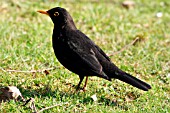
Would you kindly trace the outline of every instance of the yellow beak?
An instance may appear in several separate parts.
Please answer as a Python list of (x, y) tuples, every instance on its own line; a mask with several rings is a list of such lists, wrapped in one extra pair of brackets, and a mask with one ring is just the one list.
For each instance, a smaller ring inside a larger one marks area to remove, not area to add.
[(49, 14), (47, 12), (47, 11), (38, 10), (37, 12), (48, 15), (49, 16)]

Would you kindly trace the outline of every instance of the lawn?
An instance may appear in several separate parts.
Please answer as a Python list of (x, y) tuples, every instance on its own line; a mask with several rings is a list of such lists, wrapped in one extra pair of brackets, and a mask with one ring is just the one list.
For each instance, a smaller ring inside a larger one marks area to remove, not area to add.
[[(35, 105), (38, 111), (43, 108), (57, 104), (59, 105), (43, 112), (54, 112), (65, 113), (73, 112), (102, 113), (124, 112), (131, 113), (166, 113), (170, 112), (170, 27), (170, 1), (166, 0), (136, 0), (134, 7), (127, 9), (120, 4), (124, 1), (122, 0), (100, 0), (93, 0), (89, 2), (85, 0), (31, 0), (27, 1), (23, 0), (1, 0), (0, 3), (0, 55), (0, 87), (8, 86), (10, 85), (18, 87), (25, 99), (34, 98), (35, 100)], [(52, 38), (53, 23), (49, 17), (36, 12), (38, 10), (46, 10), (58, 6), (59, 6), (67, 9), (72, 16), (78, 29), (79, 29), (86, 34), (108, 54), (112, 54), (110, 57), (115, 64), (123, 70), (145, 81), (151, 85), (152, 89), (147, 92), (142, 91), (118, 80), (114, 80), (110, 82), (100, 78), (95, 77), (91, 77), (87, 85), (87, 92), (75, 92), (75, 88), (79, 81), (79, 77), (66, 69), (57, 61), (52, 48)], [(28, 105), (22, 106), (23, 102), (16, 102), (12, 100), (9, 102), (1, 103), (0, 108), (0, 112), (5, 113), (12, 112), (17, 113), (24, 112), (32, 112)], [(94, 101), (91, 97), (92, 95), (96, 95), (98, 101)], [(137, 37), (138, 39), (135, 43), (131, 44)], [(33, 70), (39, 70), (35, 72), (30, 72)]]

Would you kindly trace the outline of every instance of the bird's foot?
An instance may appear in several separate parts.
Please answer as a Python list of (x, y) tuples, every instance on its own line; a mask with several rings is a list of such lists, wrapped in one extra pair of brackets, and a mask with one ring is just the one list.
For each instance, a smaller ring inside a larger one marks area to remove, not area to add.
[(83, 92), (87, 91), (87, 89), (88, 88), (84, 87), (82, 88)]
[(81, 88), (80, 87), (78, 88), (77, 86), (76, 90), (76, 94), (78, 91), (83, 92), (87, 91), (87, 88), (83, 88), (85, 87)]

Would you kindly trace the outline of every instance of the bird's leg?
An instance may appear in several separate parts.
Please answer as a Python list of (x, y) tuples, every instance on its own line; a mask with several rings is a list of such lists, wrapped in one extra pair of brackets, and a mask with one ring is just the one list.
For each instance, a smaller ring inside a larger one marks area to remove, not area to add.
[(84, 76), (82, 77), (79, 76), (80, 80), (77, 86), (76, 91), (78, 91), (82, 82), (84, 78)]
[(85, 85), (84, 83), (83, 91), (86, 91), (86, 87), (88, 79), (88, 76), (86, 76)]

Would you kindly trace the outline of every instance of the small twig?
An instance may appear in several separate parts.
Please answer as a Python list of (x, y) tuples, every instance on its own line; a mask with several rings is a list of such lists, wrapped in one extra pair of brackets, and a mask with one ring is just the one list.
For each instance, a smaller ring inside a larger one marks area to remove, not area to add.
[(65, 103), (59, 104), (55, 104), (55, 105), (44, 108), (43, 108), (39, 111), (36, 113), (44, 112), (42, 111), (47, 110), (57, 106), (61, 106), (69, 103), (67, 102)]
[(33, 113), (39, 113), (45, 111), (43, 110), (47, 110), (57, 106), (61, 106), (67, 104), (68, 104), (68, 102), (59, 104), (55, 104), (55, 105), (43, 108), (39, 111), (37, 112), (36, 107), (34, 102), (34, 98), (30, 97), (32, 98), (30, 98), (27, 100), (25, 102), (22, 106), (26, 106), (30, 101), (30, 107), (29, 105), (30, 109), (34, 112)]
[(124, 46), (123, 48), (116, 52), (114, 52), (110, 54), (108, 54), (109, 57), (112, 56), (116, 54), (118, 54), (122, 52), (128, 48), (136, 43), (139, 39), (139, 37), (136, 37), (138, 38), (134, 38), (136, 39), (134, 40), (130, 43), (129, 44)]
[(38, 113), (36, 109), (35, 102), (34, 104), (34, 100), (33, 98), (30, 106), (34, 112), (32, 113)]
[(6, 70), (2, 68), (1, 69), (2, 71), (7, 72), (15, 72), (26, 73), (30, 73), (43, 72), (51, 70), (55, 70), (57, 68), (55, 67), (51, 68), (49, 68), (41, 70), (32, 70), (28, 71), (14, 70)]
[(29, 108), (34, 112), (32, 113), (37, 113), (37, 112), (34, 101), (35, 101), (34, 98), (30, 97), (32, 98), (30, 98), (27, 100), (25, 102), (22, 106), (26, 106), (30, 101), (30, 105)]

